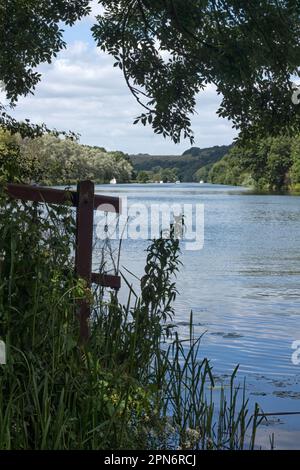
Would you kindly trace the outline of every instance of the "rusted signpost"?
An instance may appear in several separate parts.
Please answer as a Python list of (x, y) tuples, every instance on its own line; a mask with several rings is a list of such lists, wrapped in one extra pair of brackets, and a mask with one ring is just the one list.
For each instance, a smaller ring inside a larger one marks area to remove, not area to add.
[[(121, 213), (120, 200), (119, 198), (94, 194), (94, 184), (90, 181), (83, 181), (78, 183), (77, 191), (70, 191), (29, 185), (13, 184), (7, 184), (7, 191), (10, 197), (22, 200), (43, 203), (64, 205), (69, 204), (77, 209), (76, 220), (76, 239), (75, 262), (75, 271), (78, 277), (84, 279), (88, 288), (94, 283), (107, 287), (118, 289), (120, 288), (120, 277), (115, 275), (106, 275), (92, 272), (92, 255), (93, 239), (94, 209), (98, 209), (108, 212)], [(87, 340), (89, 336), (88, 318), (91, 312), (90, 306), (87, 299), (79, 302), (80, 340), (83, 342)]]

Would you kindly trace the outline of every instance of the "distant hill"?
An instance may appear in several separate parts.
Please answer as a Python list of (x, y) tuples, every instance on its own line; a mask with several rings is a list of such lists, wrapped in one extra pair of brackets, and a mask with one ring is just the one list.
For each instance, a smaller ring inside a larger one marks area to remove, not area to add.
[[(232, 146), (222, 145), (224, 146), (217, 146), (201, 149), (197, 147), (193, 147), (184, 152), (182, 155), (155, 155), (143, 154), (131, 155), (130, 159), (136, 172), (145, 171), (157, 171), (159, 168), (164, 169), (177, 169), (178, 176), (181, 181), (190, 182), (197, 181), (198, 177), (196, 174), (199, 169), (207, 169), (207, 173), (212, 165), (224, 157)], [(206, 171), (202, 174), (205, 175)]]
[(181, 154), (184, 156), (185, 155), (199, 156), (201, 154), (202, 150), (201, 148), (197, 147), (192, 147)]

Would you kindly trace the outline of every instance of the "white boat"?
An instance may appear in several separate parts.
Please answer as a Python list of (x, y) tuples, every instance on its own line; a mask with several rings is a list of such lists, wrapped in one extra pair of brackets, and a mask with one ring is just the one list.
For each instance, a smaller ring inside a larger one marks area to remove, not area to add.
[(110, 180), (110, 184), (117, 184), (116, 178), (114, 178)]
[(204, 181), (202, 180), (200, 180), (199, 184), (204, 184)]
[(175, 183), (176, 184), (180, 184), (181, 183), (178, 179)]
[(161, 184), (165, 183), (161, 180), (160, 183)]

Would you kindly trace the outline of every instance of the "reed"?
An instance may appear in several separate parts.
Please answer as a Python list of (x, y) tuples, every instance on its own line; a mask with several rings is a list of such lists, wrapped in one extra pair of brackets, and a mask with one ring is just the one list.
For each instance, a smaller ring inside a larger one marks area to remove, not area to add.
[[(192, 313), (190, 319), (190, 340), (182, 341), (175, 331), (173, 302), (177, 296), (175, 277), (180, 265), (179, 254), (179, 242), (173, 238), (153, 240), (147, 251), (147, 260), (139, 295), (134, 291), (127, 280), (128, 300), (125, 305), (121, 305), (115, 292), (104, 295), (103, 289), (89, 291), (81, 280), (74, 278), (72, 270), (72, 246), (74, 242), (74, 224), (72, 210), (67, 207), (48, 207), (46, 212), (37, 205), (9, 201), (2, 190), (0, 197), (0, 337), (6, 344), (7, 364), (0, 367), (0, 449), (7, 449), (228, 449), (254, 448), (256, 429), (259, 424), (258, 409), (250, 414), (244, 388), (235, 385), (237, 369), (232, 374), (228, 396), (223, 387), (216, 401), (214, 387), (215, 383), (211, 364), (202, 354), (200, 338), (194, 338)], [(93, 306), (90, 341), (84, 347), (79, 345), (76, 312), (77, 300), (88, 297)]]

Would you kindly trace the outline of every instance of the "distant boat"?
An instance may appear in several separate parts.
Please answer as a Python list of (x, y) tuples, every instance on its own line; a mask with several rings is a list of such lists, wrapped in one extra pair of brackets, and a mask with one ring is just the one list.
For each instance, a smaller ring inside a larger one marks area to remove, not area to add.
[(162, 180), (158, 183), (163, 184), (164, 182)]
[(180, 184), (181, 183), (178, 179), (175, 183), (176, 184)]
[(204, 181), (202, 180), (200, 180), (199, 184), (204, 184)]
[(110, 180), (110, 184), (117, 184), (117, 182), (116, 178), (114, 178)]

